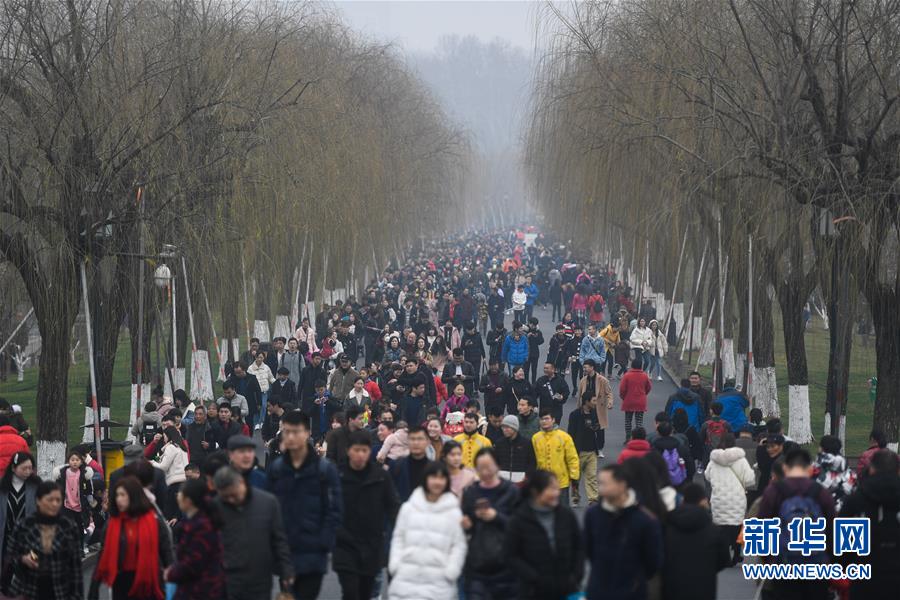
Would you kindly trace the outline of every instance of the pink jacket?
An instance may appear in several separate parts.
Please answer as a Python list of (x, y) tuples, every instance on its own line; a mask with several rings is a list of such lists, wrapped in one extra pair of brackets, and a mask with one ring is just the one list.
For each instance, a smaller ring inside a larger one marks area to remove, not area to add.
[(394, 433), (390, 434), (385, 440), (377, 455), (378, 462), (385, 462), (385, 460), (395, 460), (409, 455), (409, 451), (407, 433), (407, 429), (397, 429)]
[(619, 392), (622, 402), (622, 411), (643, 412), (647, 411), (647, 396), (653, 387), (647, 374), (640, 369), (629, 369), (622, 377), (619, 387)]
[(443, 408), (441, 414), (441, 421), (446, 423), (446, 417), (449, 412), (465, 412), (465, 407), (469, 400), (468, 396), (464, 395), (461, 397), (456, 397), (455, 395), (451, 395), (448, 399)]

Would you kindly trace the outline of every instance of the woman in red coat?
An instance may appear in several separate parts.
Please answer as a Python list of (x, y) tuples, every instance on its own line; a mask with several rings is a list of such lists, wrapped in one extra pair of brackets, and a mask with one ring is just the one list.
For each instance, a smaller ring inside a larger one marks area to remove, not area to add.
[(647, 409), (647, 396), (653, 388), (649, 376), (642, 369), (642, 359), (633, 360), (630, 368), (622, 377), (619, 387), (619, 392), (622, 403), (622, 409), (625, 413), (625, 431), (626, 443), (631, 439), (632, 419), (636, 427), (642, 427), (644, 413)]

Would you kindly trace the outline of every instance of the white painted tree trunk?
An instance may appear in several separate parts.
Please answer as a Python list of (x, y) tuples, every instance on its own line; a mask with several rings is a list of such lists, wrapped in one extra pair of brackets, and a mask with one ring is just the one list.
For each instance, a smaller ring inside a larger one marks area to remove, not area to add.
[[(94, 430), (93, 426), (94, 422), (94, 416), (92, 407), (85, 406), (85, 416), (82, 443), (90, 443), (94, 442)], [(105, 420), (109, 420), (109, 407), (103, 407), (99, 407), (101, 421)]]
[[(175, 389), (184, 389), (185, 385), (185, 368), (176, 368), (172, 370), (172, 375), (175, 380)], [(173, 391), (171, 385), (168, 375), (164, 376), (164, 397), (172, 398)]]
[(695, 316), (693, 319), (693, 333), (689, 332), (686, 332), (686, 339), (690, 350), (696, 350), (701, 348), (702, 342), (702, 336), (703, 318), (699, 316)]
[(753, 382), (751, 394), (754, 398), (754, 406), (759, 407), (762, 411), (765, 418), (780, 418), (780, 408), (777, 399), (776, 373), (774, 367), (754, 367), (753, 372)]
[(57, 474), (60, 467), (64, 465), (66, 461), (66, 442), (58, 441), (36, 440), (36, 445), (37, 475), (44, 480), (55, 480)]
[(701, 351), (698, 358), (698, 365), (711, 365), (715, 360), (715, 331), (712, 327), (706, 330)]
[(736, 379), (736, 370), (733, 339), (727, 338), (723, 340), (723, 345), (721, 353), (722, 361), (723, 380)]
[(232, 360), (235, 361), (240, 359), (241, 352), (240, 349), (240, 342), (239, 338), (232, 338)]
[(674, 304), (672, 308), (672, 317), (675, 322), (677, 332), (681, 332), (683, 328), (684, 324), (685, 315), (684, 314), (684, 304), (680, 302)]
[(261, 343), (263, 343), (271, 341), (271, 336), (268, 322), (264, 320), (255, 320), (254, 322), (253, 337), (258, 338)]
[(17, 382), (24, 382), (24, 374), (25, 368), (31, 357), (23, 354), (20, 352), (16, 352), (18, 353), (12, 355), (13, 360), (16, 366), (17, 374)]
[[(842, 442), (842, 446), (846, 447), (846, 415), (841, 415), (838, 432), (838, 436)], [(831, 416), (829, 412), (826, 412), (824, 418), (823, 435), (830, 435), (831, 429)]]
[(227, 339), (223, 339), (220, 343), (220, 351), (221, 359), (217, 376), (217, 381), (226, 381), (224, 365), (228, 361), (228, 353), (229, 343)]
[(286, 315), (277, 315), (275, 321), (273, 337), (282, 337), (287, 338), (291, 337), (293, 333), (290, 327), (290, 318)]
[(195, 350), (192, 357), (191, 388), (189, 398), (193, 400), (209, 401), (214, 399), (212, 387), (211, 375), (208, 352), (204, 350)]
[(811, 430), (810, 415), (809, 390), (808, 385), (788, 385), (789, 397), (788, 434), (795, 441), (800, 444), (805, 444), (810, 442), (813, 438)]
[(737, 385), (742, 386), (745, 376), (745, 362), (747, 358), (746, 354), (738, 353), (735, 358), (735, 380)]

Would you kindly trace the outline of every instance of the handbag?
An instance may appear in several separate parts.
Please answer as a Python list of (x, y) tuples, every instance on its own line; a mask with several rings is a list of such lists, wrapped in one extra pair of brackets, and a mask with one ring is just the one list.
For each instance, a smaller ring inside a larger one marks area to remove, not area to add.
[(475, 572), (479, 574), (494, 574), (506, 568), (506, 558), (503, 552), (505, 534), (502, 528), (488, 523), (480, 523), (470, 541), (467, 559), (467, 565)]

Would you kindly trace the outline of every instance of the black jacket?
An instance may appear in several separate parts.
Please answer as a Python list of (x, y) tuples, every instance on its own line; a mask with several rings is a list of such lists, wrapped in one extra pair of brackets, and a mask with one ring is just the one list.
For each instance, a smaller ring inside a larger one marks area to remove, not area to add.
[(254, 415), (258, 413), (261, 408), (261, 396), (262, 394), (257, 377), (246, 372), (245, 377), (239, 377), (232, 375), (229, 380), (234, 386), (235, 391), (246, 398), (250, 415)]
[(296, 403), (296, 388), (294, 383), (288, 378), (283, 385), (280, 381), (276, 381), (270, 385), (269, 392), (269, 402), (274, 398), (278, 398), (283, 402), (294, 404)]
[(526, 335), (529, 345), (529, 359), (536, 359), (539, 357), (540, 347), (544, 342), (543, 333), (538, 329), (531, 329)]
[[(561, 422), (561, 418), (564, 406), (569, 397), (570, 389), (565, 377), (556, 373), (553, 378), (542, 376), (534, 382), (533, 392), (537, 397), (538, 404), (541, 409), (548, 407), (552, 410), (558, 424)], [(559, 402), (553, 399), (554, 394), (560, 394), (562, 398)]]
[[(212, 425), (208, 420), (201, 424), (195, 421), (186, 426), (186, 430), (185, 441), (187, 442), (191, 461), (198, 464), (204, 462), (208, 454), (215, 450), (215, 439), (212, 430)], [(204, 449), (202, 445), (203, 440), (207, 442), (209, 447)]]
[[(214, 449), (227, 449), (227, 440), (232, 436), (241, 434), (242, 429), (240, 425), (233, 421), (229, 421), (227, 427), (223, 426), (221, 420), (216, 420), (210, 427), (211, 439), (215, 444)], [(210, 450), (213, 449), (212, 443)]]
[(855, 563), (864, 563), (872, 565), (872, 576), (870, 580), (851, 581), (850, 597), (854, 600), (861, 599), (880, 599), (892, 596), (900, 586), (900, 544), (900, 523), (891, 523), (888, 519), (900, 519), (900, 478), (895, 474), (874, 474), (863, 479), (856, 490), (846, 498), (841, 508), (839, 517), (866, 517), (870, 518), (871, 536), (869, 556), (859, 557), (853, 554), (842, 556)]
[(442, 374), (441, 379), (444, 384), (448, 386), (448, 393), (452, 392), (452, 386), (454, 386), (459, 382), (463, 383), (467, 394), (471, 399), (474, 394), (474, 383), (476, 375), (475, 369), (472, 363), (465, 361), (460, 365), (462, 374), (460, 378), (456, 374), (456, 369), (457, 365), (451, 361), (445, 364)]
[(388, 473), (378, 464), (368, 463), (363, 472), (355, 472), (346, 464), (339, 469), (343, 500), (343, 521), (337, 532), (337, 539), (332, 558), (332, 569), (338, 572), (348, 572), (371, 576), (376, 575), (385, 564), (385, 540), (386, 526), (393, 523), (400, 505), (400, 501), (393, 483)]
[(508, 334), (505, 328), (498, 330), (495, 328), (487, 332), (486, 337), (486, 342), (489, 348), (489, 356), (490, 360), (495, 360), (499, 361), (501, 356), (503, 342)]
[(553, 363), (559, 372), (564, 372), (567, 367), (570, 354), (569, 337), (564, 335), (561, 339), (558, 335), (554, 335), (550, 338), (547, 361)]
[(323, 362), (318, 368), (310, 364), (303, 368), (301, 372), (301, 380), (299, 392), (300, 407), (305, 414), (310, 415), (316, 407), (313, 401), (315, 398), (315, 381), (320, 380), (327, 383), (328, 375)]
[(663, 590), (662, 597), (668, 600), (714, 600), (716, 596), (717, 573), (729, 565), (729, 554), (728, 547), (712, 522), (709, 511), (701, 506), (683, 504), (668, 514), (664, 538), (664, 555), (666, 559), (663, 564), (662, 579)]
[(598, 417), (594, 409), (586, 415), (580, 407), (570, 413), (567, 431), (572, 438), (578, 452), (596, 452), (598, 448), (597, 439), (597, 433), (600, 429)]
[(528, 501), (523, 501), (507, 525), (504, 553), (519, 582), (519, 599), (560, 600), (579, 590), (584, 571), (584, 555), (579, 526), (572, 509), (559, 504), (554, 510), (554, 540), (552, 544), (544, 528), (538, 520), (535, 510)]
[[(476, 482), (464, 490), (461, 502), (462, 513), (473, 521), (473, 526), (470, 530), (469, 550), (467, 554), (465, 569), (467, 576), (495, 577), (509, 572), (507, 557), (503, 552), (502, 544), (508, 523), (519, 501), (518, 487), (506, 480), (501, 480), (499, 488), (495, 491), (494, 500), (490, 502), (490, 507), (496, 510), (496, 517), (490, 522), (479, 520), (476, 515), (476, 504), (482, 496), (480, 483)], [(488, 540), (500, 540), (500, 548), (486, 541)]]
[[(484, 404), (485, 412), (489, 413), (492, 407), (506, 408), (505, 396), (509, 385), (509, 378), (504, 372), (499, 371), (495, 374), (488, 372), (482, 376), (479, 391), (484, 395)], [(499, 395), (495, 391), (498, 387), (502, 390)]]
[(480, 334), (476, 332), (471, 334), (464, 332), (461, 338), (461, 346), (463, 350), (464, 360), (474, 366), (476, 365), (480, 368), (482, 360), (485, 356), (485, 351), (483, 342)]
[(530, 399), (532, 403), (536, 403), (531, 385), (527, 380), (523, 379), (522, 380), (510, 379), (510, 383), (506, 390), (506, 405), (508, 414), (517, 415), (517, 408), (518, 400), (524, 397)]
[(524, 472), (528, 478), (536, 468), (536, 460), (533, 447), (531, 440), (517, 433), (516, 437), (512, 441), (508, 438), (504, 437), (495, 444), (494, 449), (499, 469), (502, 474), (506, 472)]

